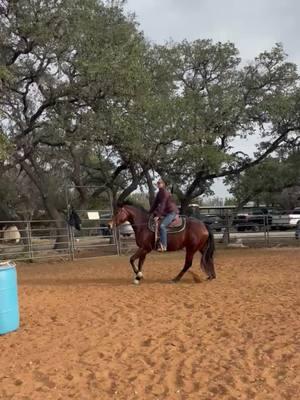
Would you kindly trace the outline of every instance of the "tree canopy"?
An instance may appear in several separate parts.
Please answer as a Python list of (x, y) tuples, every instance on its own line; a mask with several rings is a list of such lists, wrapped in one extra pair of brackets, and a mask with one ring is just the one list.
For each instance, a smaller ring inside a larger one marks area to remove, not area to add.
[[(74, 185), (77, 195), (74, 201), (87, 207), (94, 202), (104, 189), (110, 190), (115, 201), (124, 199), (137, 188), (148, 189), (151, 202), (154, 194), (153, 177), (160, 174), (171, 185), (184, 211), (193, 199), (208, 193), (215, 178), (227, 177), (237, 195), (247, 180), (269, 168), (280, 177), (283, 170), (271, 169), (277, 165), (273, 158), (275, 150), (287, 154), (286, 145), (299, 137), (300, 117), (300, 101), (299, 78), (295, 64), (289, 62), (280, 43), (260, 54), (251, 62), (242, 65), (238, 50), (233, 43), (215, 43), (209, 39), (200, 39), (192, 42), (170, 43), (159, 46), (148, 42), (142, 34), (134, 17), (125, 13), (122, 2), (102, 2), (95, 0), (51, 0), (46, 2), (39, 0), (0, 0), (0, 161), (2, 165), (1, 190), (7, 181), (14, 182), (10, 187), (11, 196), (28, 201), (28, 192), (40, 194), (35, 206), (43, 207), (52, 218), (58, 221), (63, 218), (65, 188)], [(252, 158), (238, 148), (238, 139), (245, 140), (254, 134), (257, 138), (257, 150)], [(19, 201), (11, 202), (13, 208), (21, 205)], [(93, 191), (85, 188), (93, 185), (99, 187)]]

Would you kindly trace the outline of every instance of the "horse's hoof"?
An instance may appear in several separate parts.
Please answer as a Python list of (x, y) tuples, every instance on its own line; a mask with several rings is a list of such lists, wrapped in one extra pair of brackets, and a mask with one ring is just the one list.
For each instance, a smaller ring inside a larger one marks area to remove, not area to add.
[(173, 279), (171, 280), (167, 283), (173, 284), (177, 284), (179, 281), (180, 280)]
[(136, 278), (142, 279), (143, 277), (143, 273), (140, 271), (136, 274)]
[(140, 284), (140, 280), (138, 279), (134, 279), (133, 282), (134, 285), (139, 285)]
[(212, 281), (210, 280), (216, 279), (216, 276), (210, 276), (206, 278), (208, 279), (206, 280)]

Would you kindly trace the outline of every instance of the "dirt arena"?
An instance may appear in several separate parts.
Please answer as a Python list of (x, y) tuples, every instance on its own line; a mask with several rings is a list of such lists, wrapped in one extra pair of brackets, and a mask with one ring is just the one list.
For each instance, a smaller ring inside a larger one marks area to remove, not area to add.
[(217, 280), (208, 283), (199, 269), (199, 258), (195, 259), (191, 274), (187, 273), (179, 285), (169, 284), (168, 280), (176, 275), (183, 261), (183, 253), (150, 255), (145, 265), (145, 281), (138, 287), (131, 284), (132, 275), (128, 265), (128, 257), (110, 257), (61, 263), (18, 264), (21, 327), (18, 331), (0, 337), (0, 400), (63, 400), (67, 399), (90, 400), (122, 399), (127, 400), (177, 399), (198, 400), (221, 399), (294, 400), (299, 398), (300, 386), (300, 248), (268, 250), (236, 249), (219, 251), (216, 257)]

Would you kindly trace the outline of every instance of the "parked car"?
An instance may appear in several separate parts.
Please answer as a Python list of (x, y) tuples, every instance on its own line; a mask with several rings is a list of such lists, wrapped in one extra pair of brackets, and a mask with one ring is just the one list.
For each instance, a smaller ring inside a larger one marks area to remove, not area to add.
[(273, 216), (272, 227), (274, 229), (286, 229), (295, 228), (300, 221), (300, 208), (296, 208), (292, 211), (289, 211), (283, 212)]
[[(111, 215), (109, 214), (105, 214), (101, 216), (100, 223), (100, 227), (99, 232), (100, 230), (100, 235), (105, 236), (111, 236), (114, 234), (113, 233), (111, 229), (108, 225), (108, 223), (111, 219)], [(121, 236), (125, 237), (129, 237), (134, 235), (134, 231), (130, 223), (129, 222), (125, 222), (119, 226), (119, 231)]]
[(15, 225), (9, 225), (11, 226), (5, 225), (0, 231), (2, 235), (3, 239), (0, 242), (5, 243), (13, 243), (17, 244), (19, 243), (21, 239), (21, 235), (19, 230), (17, 226)]
[(128, 222), (125, 222), (119, 226), (119, 230), (120, 234), (124, 237), (127, 237), (134, 236), (134, 231), (131, 224), (127, 221)]
[(264, 226), (271, 226), (273, 218), (272, 212), (273, 211), (265, 208), (260, 208), (249, 212), (239, 213), (234, 216), (232, 224), (237, 231), (241, 232), (246, 231), (250, 231), (257, 232), (266, 227)]
[(100, 235), (105, 236), (110, 236), (112, 235), (112, 231), (111, 230), (106, 224), (102, 223), (100, 223), (100, 227), (99, 231)]
[(225, 228), (225, 222), (223, 218), (217, 215), (209, 214), (205, 214), (207, 215), (200, 215), (200, 218), (198, 218), (204, 222), (204, 223), (210, 227), (212, 231), (218, 232), (222, 232)]
[(218, 232), (222, 232), (225, 228), (225, 220), (221, 216), (214, 214), (202, 214), (201, 211), (200, 207), (196, 204), (190, 204), (187, 210), (186, 214), (188, 217), (192, 217), (198, 219), (202, 221), (211, 228), (212, 231)]
[(112, 236), (112, 231), (110, 227), (109, 228), (108, 223), (111, 219), (111, 214), (104, 214), (100, 216), (100, 227), (99, 231), (100, 235), (105, 236)]

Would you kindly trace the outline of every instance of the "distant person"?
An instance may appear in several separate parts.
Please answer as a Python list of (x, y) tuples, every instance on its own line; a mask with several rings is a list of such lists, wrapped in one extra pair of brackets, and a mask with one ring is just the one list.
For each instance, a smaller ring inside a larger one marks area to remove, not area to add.
[(167, 227), (169, 226), (179, 213), (178, 209), (174, 200), (172, 197), (171, 192), (167, 191), (165, 182), (161, 178), (157, 182), (158, 192), (155, 199), (150, 211), (154, 216), (156, 223), (161, 219), (160, 230), (160, 244), (157, 250), (163, 252), (167, 250)]

